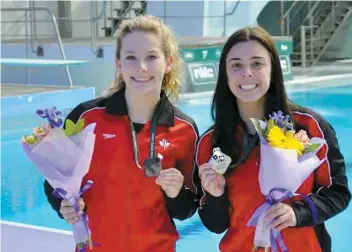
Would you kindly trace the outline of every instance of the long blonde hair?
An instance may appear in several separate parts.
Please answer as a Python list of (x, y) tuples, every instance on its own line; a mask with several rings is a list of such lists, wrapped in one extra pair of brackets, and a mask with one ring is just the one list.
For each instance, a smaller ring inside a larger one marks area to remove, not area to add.
[[(173, 64), (171, 70), (167, 73), (165, 73), (162, 83), (162, 89), (167, 95), (177, 99), (183, 76), (183, 61), (179, 54), (178, 45), (174, 33), (166, 25), (162, 23), (160, 19), (152, 16), (146, 16), (142, 15), (128, 20), (124, 20), (120, 25), (117, 37), (116, 44), (116, 58), (120, 60), (120, 53), (122, 38), (126, 35), (134, 31), (138, 31), (149, 32), (160, 36), (162, 43), (162, 48), (164, 55), (166, 59), (171, 56), (173, 59)], [(117, 73), (115, 79), (111, 86), (105, 91), (104, 95), (107, 96), (111, 95), (125, 86), (125, 83), (121, 74), (122, 73)]]

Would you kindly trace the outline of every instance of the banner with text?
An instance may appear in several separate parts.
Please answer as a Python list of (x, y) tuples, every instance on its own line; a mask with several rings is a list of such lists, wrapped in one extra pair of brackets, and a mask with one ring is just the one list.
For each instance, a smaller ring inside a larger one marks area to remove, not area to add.
[[(187, 48), (182, 49), (182, 56), (185, 63), (185, 67), (187, 84), (186, 92), (194, 92), (209, 91), (214, 90), (217, 81), (220, 57), (221, 57), (222, 47), (220, 46), (207, 46), (209, 47)], [(280, 60), (283, 73), (285, 80), (293, 80), (292, 67), (290, 57), (292, 53), (293, 49), (293, 45), (291, 40), (276, 40), (276, 46), (280, 56)]]

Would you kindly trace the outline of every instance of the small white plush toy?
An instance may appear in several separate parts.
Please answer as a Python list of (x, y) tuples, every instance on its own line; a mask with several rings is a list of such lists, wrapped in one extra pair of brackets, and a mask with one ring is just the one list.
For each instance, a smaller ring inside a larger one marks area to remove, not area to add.
[(209, 161), (210, 164), (213, 165), (213, 169), (217, 172), (221, 174), (224, 174), (229, 166), (231, 162), (231, 157), (221, 152), (220, 148), (218, 147), (217, 147), (213, 149), (213, 154)]

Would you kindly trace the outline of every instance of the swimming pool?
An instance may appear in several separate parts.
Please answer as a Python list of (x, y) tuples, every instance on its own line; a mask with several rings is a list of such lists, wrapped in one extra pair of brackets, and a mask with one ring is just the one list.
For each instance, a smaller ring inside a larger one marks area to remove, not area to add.
[[(71, 227), (62, 220), (58, 218), (47, 202), (43, 190), (43, 179), (37, 171), (24, 156), (19, 141), (21, 136), (31, 131), (38, 121), (34, 113), (19, 117), (2, 117), (1, 145), (2, 149), (1, 166), (1, 219), (4, 220), (60, 229), (71, 230)], [(310, 107), (323, 115), (335, 128), (341, 149), (348, 165), (347, 171), (350, 188), (352, 188), (352, 152), (349, 144), (352, 140), (352, 136), (347, 134), (352, 132), (352, 84), (343, 87), (317, 88), (304, 89), (306, 87), (289, 89), (289, 97), (294, 101), (302, 105)], [(217, 251), (218, 245), (221, 235), (212, 234), (203, 227), (197, 215), (183, 222), (175, 221), (181, 236), (177, 251), (184, 252), (197, 250), (207, 252)], [(352, 207), (349, 207), (346, 211), (326, 223), (333, 240), (333, 251), (342, 252), (349, 251), (346, 241), (352, 238), (352, 232), (349, 227), (352, 227)], [(210, 98), (204, 98), (181, 102), (177, 105), (195, 120), (201, 134), (211, 125), (210, 114)]]

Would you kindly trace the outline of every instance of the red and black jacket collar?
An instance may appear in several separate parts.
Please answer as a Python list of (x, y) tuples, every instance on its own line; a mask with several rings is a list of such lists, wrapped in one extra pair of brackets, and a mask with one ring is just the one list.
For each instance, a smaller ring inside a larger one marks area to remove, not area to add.
[[(112, 95), (107, 98), (106, 103), (106, 111), (108, 114), (120, 116), (127, 116), (128, 114), (127, 105), (125, 97), (125, 88), (123, 88), (118, 91)], [(164, 91), (161, 91), (160, 97), (160, 101), (159, 114), (157, 123), (160, 125), (169, 126), (174, 126), (175, 121), (174, 123), (175, 113), (174, 108), (172, 104), (169, 100)]]

